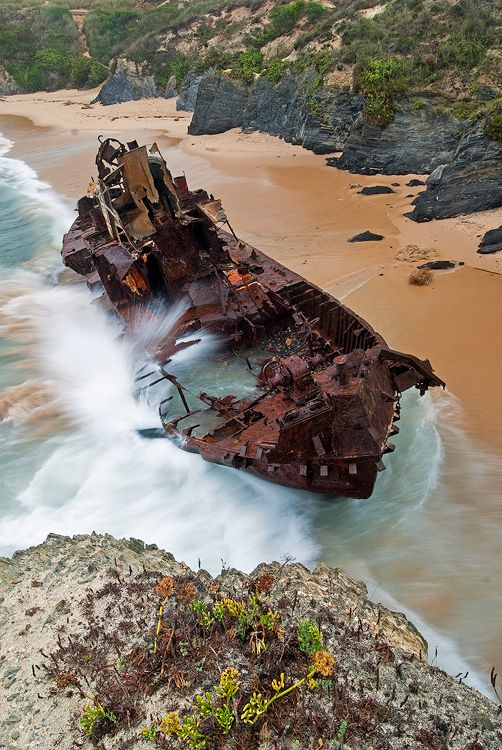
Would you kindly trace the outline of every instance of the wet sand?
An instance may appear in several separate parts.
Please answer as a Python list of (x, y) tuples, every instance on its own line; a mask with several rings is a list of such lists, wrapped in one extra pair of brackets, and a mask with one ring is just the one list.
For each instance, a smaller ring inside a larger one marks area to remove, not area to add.
[[(327, 167), (323, 158), (268, 135), (231, 131), (220, 135), (196, 137), (185, 134), (191, 113), (177, 113), (173, 100), (150, 100), (106, 107), (85, 107), (93, 92), (57, 92), (53, 94), (22, 95), (0, 101), (0, 130), (17, 142), (11, 154), (25, 160), (60, 193), (74, 199), (83, 193), (94, 170), (96, 138), (99, 133), (141, 142), (158, 141), (174, 173), (186, 172), (191, 187), (203, 187), (222, 199), (236, 233), (346, 302), (382, 333), (390, 345), (428, 359), (462, 404), (464, 430), (493, 452), (502, 453), (502, 400), (498, 398), (502, 349), (500, 322), (502, 311), (502, 253), (483, 257), (475, 252), (483, 232), (502, 224), (502, 209), (447, 220), (418, 224), (404, 217), (413, 197), (423, 188), (408, 188), (405, 184), (415, 175), (362, 177)], [(430, 287), (410, 287), (407, 279), (415, 264), (395, 260), (396, 253), (411, 244), (433, 251), (430, 256), (464, 262), (466, 266), (454, 271), (435, 272)], [(365, 185), (399, 183), (393, 195), (363, 196), (357, 193)], [(348, 237), (367, 229), (385, 236), (381, 242), (349, 244)], [(47, 153), (51, 153), (52, 163), (47, 165)]]

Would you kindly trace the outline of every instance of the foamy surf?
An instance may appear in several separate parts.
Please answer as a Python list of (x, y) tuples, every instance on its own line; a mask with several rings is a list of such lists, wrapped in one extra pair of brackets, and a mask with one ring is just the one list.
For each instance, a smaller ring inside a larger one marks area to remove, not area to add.
[[(256, 563), (290, 554), (308, 566), (321, 558), (377, 584), (390, 606), (409, 611), (430, 640), (432, 659), (438, 642), (438, 662), (456, 674), (459, 653), (485, 671), (481, 656), (497, 640), (502, 602), (492, 570), (500, 569), (498, 502), (502, 463), (469, 442), (461, 428), (457, 403), (449, 396), (419, 399), (417, 393), (406, 394), (396, 453), (386, 457), (387, 470), (380, 475), (372, 501), (331, 500), (275, 486), (235, 471), (211, 465), (163, 440), (143, 440), (136, 430), (159, 426), (155, 389), (135, 399), (137, 364), (174, 323), (169, 317), (139, 322), (134, 336), (124, 340), (116, 326), (90, 303), (84, 287), (60, 283), (60, 239), (72, 219), (72, 212), (28, 166), (6, 155), (11, 142), (0, 142), (0, 173), (3, 273), (0, 285), (1, 385), (8, 402), (17, 394), (18, 412), (8, 413), (0, 424), (0, 460), (2, 488), (0, 495), (0, 555), (40, 542), (48, 532), (71, 534), (95, 531), (142, 538), (160, 545), (197, 568), (199, 563), (215, 574), (223, 562), (249, 571)], [(208, 352), (216, 352), (218, 343), (203, 335), (201, 343), (182, 351), (173, 361), (172, 368), (201, 367)], [(361, 286), (379, 270), (375, 267), (362, 274), (349, 274), (339, 283), (338, 296)], [(44, 419), (50, 430), (42, 439), (28, 417), (41, 413), (44, 392), (48, 394)], [(21, 395), (24, 386), (35, 395), (31, 408)], [(480, 620), (480, 608), (490, 600), (491, 615)], [(65, 416), (64, 426), (51, 409), (55, 401), (56, 412)], [(223, 368), (216, 376), (223, 381)]]

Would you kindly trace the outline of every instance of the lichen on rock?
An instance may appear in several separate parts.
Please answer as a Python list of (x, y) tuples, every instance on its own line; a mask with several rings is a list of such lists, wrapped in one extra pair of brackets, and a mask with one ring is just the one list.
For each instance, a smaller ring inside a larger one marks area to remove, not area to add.
[(71, 538), (51, 534), (43, 544), (15, 554), (12, 559), (0, 559), (0, 623), (2, 683), (0, 687), (0, 741), (25, 748), (90, 746), (140, 749), (146, 741), (164, 748), (327, 748), (352, 747), (361, 750), (390, 750), (434, 748), (495, 750), (501, 746), (501, 721), (495, 703), (426, 663), (427, 643), (405, 616), (368, 600), (365, 584), (321, 563), (314, 571), (292, 562), (261, 564), (249, 575), (230, 568), (214, 578), (205, 570), (194, 571), (154, 545), (93, 534)]

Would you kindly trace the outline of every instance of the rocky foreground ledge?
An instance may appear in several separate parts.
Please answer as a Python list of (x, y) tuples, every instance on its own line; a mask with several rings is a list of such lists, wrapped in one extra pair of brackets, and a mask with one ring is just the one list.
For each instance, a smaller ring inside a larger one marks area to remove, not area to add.
[(214, 579), (204, 570), (194, 572), (154, 545), (92, 534), (73, 538), (50, 535), (44, 543), (0, 561), (0, 748), (100, 748), (208, 748), (271, 749), (356, 748), (360, 750), (414, 750), (418, 748), (473, 750), (502, 748), (502, 716), (494, 703), (426, 662), (427, 643), (405, 616), (368, 601), (365, 585), (322, 563), (312, 573), (298, 563), (260, 565), (249, 577), (231, 568)]

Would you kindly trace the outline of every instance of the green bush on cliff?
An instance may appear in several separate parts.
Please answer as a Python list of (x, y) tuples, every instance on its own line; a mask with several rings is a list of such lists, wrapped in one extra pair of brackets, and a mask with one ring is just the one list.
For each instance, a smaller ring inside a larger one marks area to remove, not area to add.
[(487, 137), (493, 140), (502, 141), (502, 115), (498, 114), (493, 116), (486, 121), (484, 127), (484, 132)]
[(256, 45), (260, 47), (277, 38), (288, 34), (292, 32), (302, 18), (305, 18), (308, 25), (315, 25), (329, 13), (329, 10), (319, 2), (303, 0), (292, 0), (294, 1), (284, 5), (280, 5), (271, 10), (269, 17), (269, 22), (264, 31), (255, 38)]
[(456, 66), (467, 69), (478, 66), (482, 60), (486, 52), (486, 48), (482, 42), (476, 39), (470, 39), (458, 33), (451, 35), (448, 39), (439, 45), (438, 50), (438, 60), (442, 66)]
[(247, 83), (251, 83), (254, 79), (256, 74), (259, 74), (263, 68), (263, 56), (257, 49), (249, 49), (240, 54), (232, 66), (232, 75), (237, 78), (246, 82)]
[(406, 67), (403, 61), (395, 58), (374, 59), (359, 71), (356, 82), (357, 86), (365, 96), (365, 117), (368, 122), (382, 126), (386, 126), (393, 121), (395, 114), (395, 101), (398, 95), (404, 93), (407, 87), (406, 74)]
[(66, 53), (56, 49), (43, 49), (37, 51), (30, 60), (6, 65), (7, 70), (21, 87), (28, 92), (42, 89), (69, 86), (81, 87), (87, 85), (95, 86), (102, 82), (106, 76), (106, 68), (99, 63), (81, 55)]
[(267, 63), (265, 73), (266, 78), (273, 84), (277, 84), (282, 78), (284, 74), (288, 68), (288, 62), (276, 57), (271, 59)]
[(85, 18), (84, 27), (88, 45), (91, 55), (106, 64), (110, 59), (123, 51), (143, 29), (139, 25), (140, 15), (137, 11), (128, 9), (119, 9), (112, 12), (94, 11), (89, 12)]

